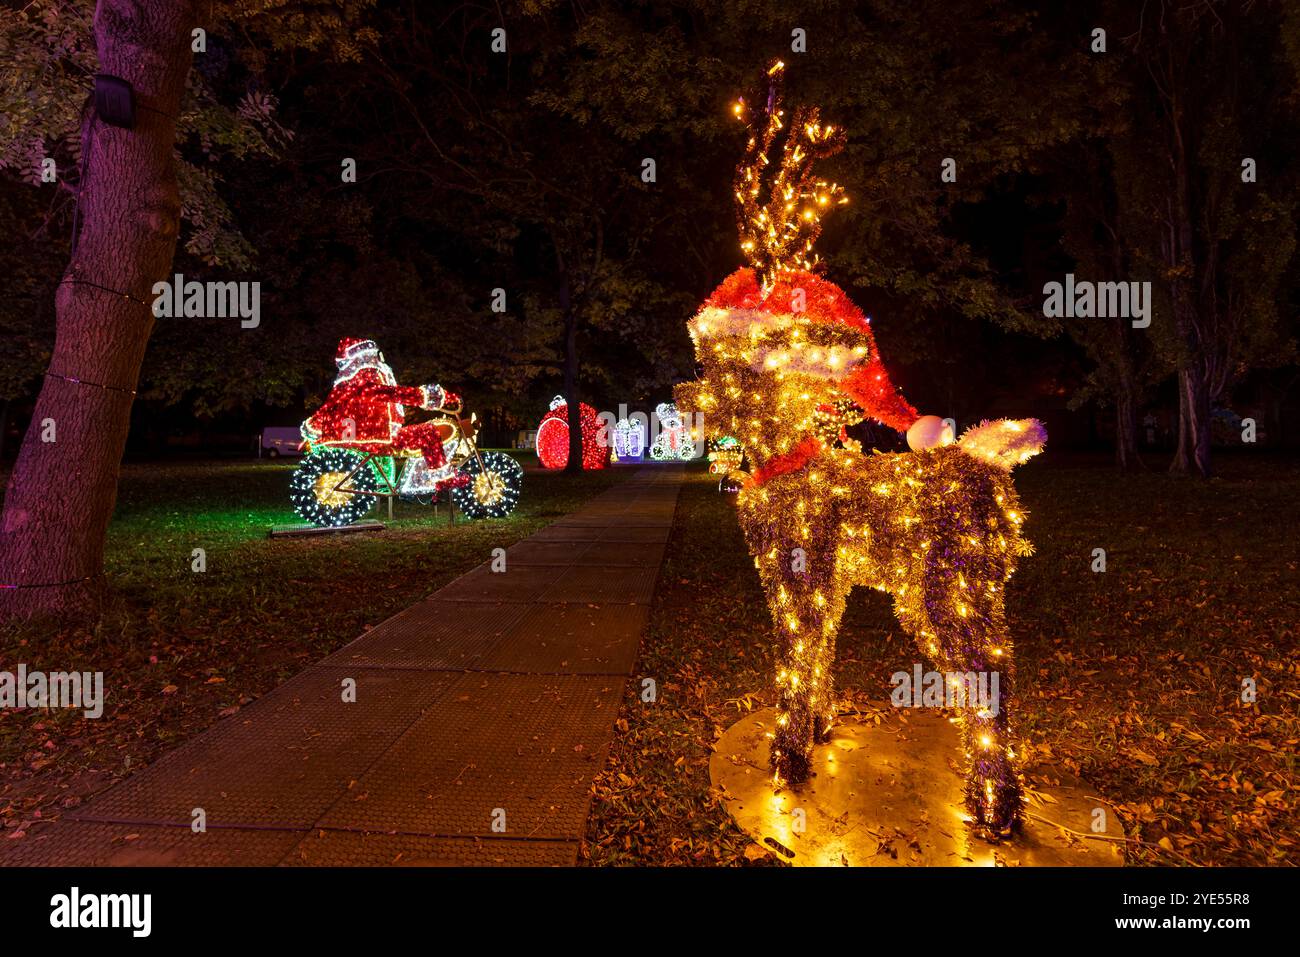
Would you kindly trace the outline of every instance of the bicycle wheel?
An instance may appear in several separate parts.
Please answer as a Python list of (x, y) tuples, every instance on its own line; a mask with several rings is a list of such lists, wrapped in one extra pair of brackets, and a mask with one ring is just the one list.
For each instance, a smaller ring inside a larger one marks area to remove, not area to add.
[(513, 457), (500, 452), (490, 451), (478, 456), (471, 456), (459, 470), (470, 479), (460, 487), (453, 488), (451, 493), (456, 506), (470, 519), (507, 517), (516, 508), (522, 485), (523, 468)]
[(379, 492), (380, 481), (371, 468), (357, 470), (364, 456), (355, 450), (328, 447), (315, 449), (303, 459), (291, 478), (291, 497), (296, 513), (306, 521), (319, 527), (340, 527), (356, 523), (370, 511), (376, 500), (374, 496), (357, 492)]

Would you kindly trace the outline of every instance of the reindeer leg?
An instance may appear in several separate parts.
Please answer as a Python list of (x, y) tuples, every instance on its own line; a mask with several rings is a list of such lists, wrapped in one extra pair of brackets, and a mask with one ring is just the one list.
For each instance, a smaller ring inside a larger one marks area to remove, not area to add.
[[(967, 757), (966, 805), (977, 826), (996, 838), (1006, 835), (1019, 823), (1023, 799), (1018, 772), (1013, 761), (1009, 719), (1010, 673), (1007, 667), (996, 662), (976, 662), (963, 671), (988, 672), (991, 687), (993, 673), (998, 677), (997, 695), (991, 695), (988, 704), (970, 700), (960, 714), (964, 751)], [(991, 640), (989, 644), (1005, 649), (1003, 654), (1010, 654), (1005, 645)]]
[[(932, 645), (922, 644), (930, 650), (937, 647), (939, 668), (968, 678), (949, 688), (963, 705), (958, 709), (966, 766), (965, 805), (977, 828), (992, 838), (1004, 836), (1021, 820), (1022, 793), (1010, 739), (1011, 645), (1003, 611), (1002, 580), (993, 583), (961, 577), (967, 586), (950, 593), (950, 582), (942, 580), (927, 584), (927, 611), (934, 638)], [(977, 689), (986, 692), (986, 701), (971, 692)]]
[(763, 578), (772, 584), (768, 594), (776, 631), (777, 661), (778, 723), (771, 750), (773, 771), (780, 780), (795, 784), (807, 779), (810, 772), (813, 745), (828, 740), (834, 716), (834, 687), (832, 673), (836, 636), (849, 587), (835, 582), (833, 574), (787, 573), (774, 569)]

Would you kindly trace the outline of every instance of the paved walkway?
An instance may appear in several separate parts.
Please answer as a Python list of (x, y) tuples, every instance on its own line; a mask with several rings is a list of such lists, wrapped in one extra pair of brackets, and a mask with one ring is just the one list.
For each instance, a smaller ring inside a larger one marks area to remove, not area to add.
[[(320, 865), (411, 864), (562, 865), (575, 863), (590, 803), (590, 782), (604, 766), (626, 681), (632, 672), (682, 480), (680, 466), (647, 467), (568, 516), (506, 550), (506, 571), (495, 573), (487, 562), (377, 627), (55, 824), (4, 850), (7, 864)], [(206, 816), (207, 832), (195, 833), (190, 825), (200, 807)], [(343, 700), (355, 681), (355, 703)]]

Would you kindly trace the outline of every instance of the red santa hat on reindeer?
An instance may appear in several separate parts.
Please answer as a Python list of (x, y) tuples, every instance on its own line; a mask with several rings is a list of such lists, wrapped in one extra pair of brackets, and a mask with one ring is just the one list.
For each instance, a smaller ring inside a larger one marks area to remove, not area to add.
[(869, 320), (838, 286), (809, 272), (781, 272), (766, 286), (752, 267), (737, 270), (714, 291), (689, 326), (697, 341), (743, 334), (755, 340), (804, 325), (836, 326), (843, 330), (843, 341), (816, 345), (809, 336), (804, 344), (791, 343), (791, 348), (759, 349), (757, 361), (767, 368), (825, 380), (853, 401), (867, 416), (905, 433), (919, 420), (917, 411), (894, 386), (876, 347)]

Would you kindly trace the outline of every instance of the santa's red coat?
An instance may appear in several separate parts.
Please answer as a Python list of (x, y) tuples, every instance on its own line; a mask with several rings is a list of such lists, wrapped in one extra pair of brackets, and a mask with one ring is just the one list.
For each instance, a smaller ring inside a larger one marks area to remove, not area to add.
[(304, 424), (313, 437), (312, 442), (317, 445), (340, 445), (380, 453), (391, 451), (392, 444), (404, 422), (405, 405), (419, 407), (425, 399), (420, 387), (386, 384), (376, 368), (364, 368), (345, 381), (335, 385), (325, 402)]

